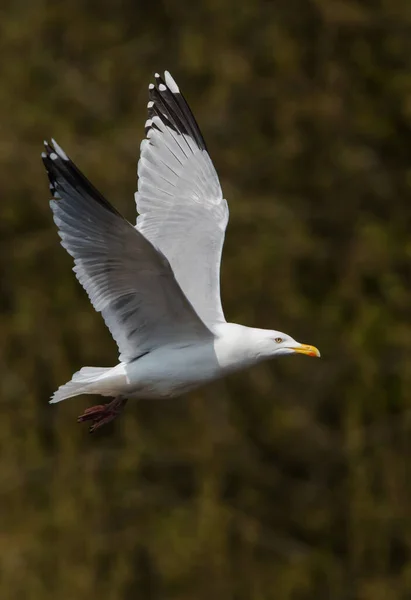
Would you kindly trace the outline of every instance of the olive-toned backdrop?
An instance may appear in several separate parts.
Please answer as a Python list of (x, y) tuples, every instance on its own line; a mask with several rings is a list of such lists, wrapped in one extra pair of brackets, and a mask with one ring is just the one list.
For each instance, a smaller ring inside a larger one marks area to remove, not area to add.
[[(392, 600), (411, 598), (411, 5), (410, 0), (228, 0), (98, 1), (4, 0), (0, 7), (0, 597), (9, 600)], [(122, 419), (92, 437), (75, 417), (97, 398), (83, 397), (49, 407), (48, 396), (83, 365), (113, 366), (118, 358), (115, 345), (71, 271), (71, 259), (60, 246), (48, 205), (49, 191), (40, 158), (43, 138), (55, 137), (92, 181), (131, 220), (135, 219), (136, 166), (145, 118), (148, 84), (155, 70), (171, 70), (196, 114), (232, 209), (222, 268), (222, 292), (227, 319), (251, 325), (279, 329), (322, 349), (321, 361), (296, 356), (266, 364), (174, 401), (130, 402)]]

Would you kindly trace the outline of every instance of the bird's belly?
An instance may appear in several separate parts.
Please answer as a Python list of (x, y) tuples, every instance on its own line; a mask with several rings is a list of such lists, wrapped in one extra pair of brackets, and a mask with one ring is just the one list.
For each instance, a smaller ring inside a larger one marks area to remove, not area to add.
[(125, 392), (130, 397), (149, 398), (173, 397), (186, 393), (207, 382), (221, 377), (222, 373), (211, 344), (206, 344), (199, 346), (193, 346), (182, 348), (163, 349), (157, 350), (125, 366), (127, 384)]

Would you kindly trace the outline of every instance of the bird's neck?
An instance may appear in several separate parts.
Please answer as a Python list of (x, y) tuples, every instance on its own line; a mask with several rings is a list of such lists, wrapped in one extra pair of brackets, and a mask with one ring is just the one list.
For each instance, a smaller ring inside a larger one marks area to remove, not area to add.
[(255, 329), (232, 323), (226, 323), (218, 326), (214, 347), (218, 362), (223, 371), (227, 372), (233, 372), (256, 364), (267, 358), (259, 351), (258, 336)]

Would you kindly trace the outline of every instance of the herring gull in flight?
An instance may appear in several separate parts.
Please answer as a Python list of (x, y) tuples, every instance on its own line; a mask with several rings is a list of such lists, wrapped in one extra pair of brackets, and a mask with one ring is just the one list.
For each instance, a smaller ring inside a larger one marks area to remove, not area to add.
[(226, 322), (220, 298), (220, 262), (228, 214), (228, 207), (203, 137), (191, 111), (172, 76), (166, 71), (163, 77), (155, 73), (155, 84), (149, 84), (148, 118), (138, 166), (138, 190), (135, 195), (138, 217), (135, 227), (119, 213), (88, 180), (55, 141), (50, 145), (46, 142), (42, 158), (49, 177), (52, 199), (50, 204), (63, 246), (74, 259), (74, 270), (96, 311), (100, 312), (119, 349), (119, 364), (114, 367), (84, 367), (54, 393), (50, 401), (54, 403), (82, 394), (97, 394), (114, 398), (110, 402), (89, 408), (78, 420), (91, 422), (90, 432), (112, 420), (120, 413), (128, 398), (153, 398), (178, 396), (208, 382), (270, 358), (293, 353), (321, 356), (315, 347), (299, 343), (288, 335), (279, 331), (253, 328)]

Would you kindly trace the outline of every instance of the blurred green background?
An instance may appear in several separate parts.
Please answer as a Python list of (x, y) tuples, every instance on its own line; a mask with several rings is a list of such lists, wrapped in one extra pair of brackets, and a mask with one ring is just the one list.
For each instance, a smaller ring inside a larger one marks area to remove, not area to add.
[[(98, 1), (3, 0), (0, 7), (0, 363), (0, 598), (7, 600), (355, 600), (411, 599), (411, 4), (409, 0), (228, 0)], [(97, 398), (83, 397), (49, 407), (48, 396), (83, 365), (113, 366), (117, 361), (117, 348), (71, 271), (71, 259), (60, 246), (48, 205), (48, 186), (40, 158), (43, 138), (55, 137), (99, 189), (133, 222), (135, 217), (136, 164), (146, 116), (147, 86), (154, 72), (169, 68), (191, 105), (204, 134), (231, 209), (222, 269), (222, 293), (227, 319), (250, 325), (279, 329), (322, 349), (321, 362), (301, 357), (273, 361), (174, 401), (130, 402), (122, 419), (91, 437), (75, 418)]]

